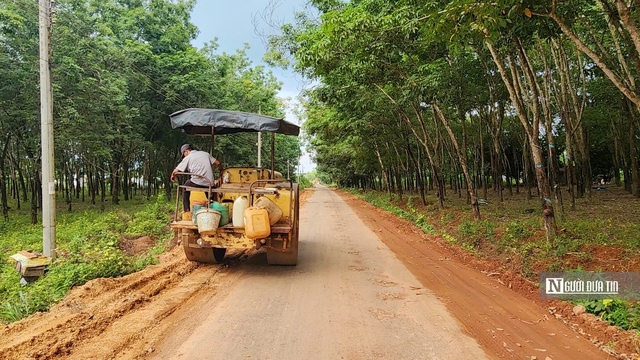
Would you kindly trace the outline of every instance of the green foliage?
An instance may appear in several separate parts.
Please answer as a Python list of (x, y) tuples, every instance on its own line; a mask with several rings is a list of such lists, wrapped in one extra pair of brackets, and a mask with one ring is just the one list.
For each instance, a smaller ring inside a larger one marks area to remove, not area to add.
[(449, 243), (454, 244), (458, 243), (457, 242), (457, 239), (453, 236), (445, 233), (442, 234), (443, 239)]
[[(595, 244), (600, 244), (604, 245), (613, 243), (617, 243), (626, 240), (628, 235), (632, 235), (633, 234), (624, 234), (625, 230), (631, 230), (632, 233), (640, 231), (640, 227), (636, 227), (631, 224), (631, 228), (628, 228), (627, 225), (621, 226), (623, 224), (615, 223), (610, 219), (606, 220), (584, 219), (576, 219), (571, 221), (570, 222), (570, 226), (576, 237), (583, 239), (588, 243)], [(617, 237), (621, 235), (621, 239)]]
[(301, 190), (304, 189), (305, 189), (313, 186), (312, 181), (308, 178), (306, 174), (298, 177), (297, 176), (298, 183), (299, 185)]
[(31, 314), (33, 311), (30, 307), (25, 295), (23, 292), (18, 292), (19, 300), (14, 302), (4, 301), (0, 310), (0, 318), (7, 322), (12, 322), (17, 321)]
[(462, 242), (461, 246), (467, 251), (474, 252), (480, 247), (483, 240), (491, 242), (493, 239), (494, 226), (488, 220), (474, 221), (464, 219), (458, 226), (457, 233)]
[(143, 209), (132, 215), (132, 218), (123, 234), (130, 237), (142, 236), (144, 235), (151, 236), (160, 236), (166, 232), (166, 225), (170, 220), (168, 214), (173, 208), (173, 204), (168, 203), (164, 197), (157, 197), (156, 202), (148, 205)]
[(434, 227), (431, 223), (430, 224), (424, 214), (418, 214), (415, 219), (415, 221), (416, 225), (420, 227), (426, 235), (427, 234), (432, 235), (437, 233)]
[[(46, 275), (25, 287), (19, 287), (20, 276), (8, 262), (0, 268), (0, 322), (12, 322), (37, 311), (47, 311), (49, 307), (62, 299), (71, 288), (100, 277), (118, 277), (140, 270), (149, 265), (157, 262), (157, 255), (161, 253), (172, 234), (167, 227), (169, 220), (168, 214), (173, 208), (162, 196), (158, 196), (151, 202), (139, 204), (128, 203), (103, 213), (96, 209), (89, 208), (79, 213), (60, 213), (57, 226), (57, 250), (60, 255), (48, 269)], [(25, 215), (3, 226), (11, 231), (3, 232), (0, 236), (0, 257), (6, 259), (15, 252), (26, 249), (40, 250), (42, 245), (41, 226), (27, 224)], [(156, 239), (156, 245), (143, 254), (129, 255), (122, 250), (124, 238), (145, 235)]]
[(502, 236), (501, 245), (514, 247), (518, 245), (522, 240), (529, 238), (532, 234), (532, 228), (526, 223), (522, 221), (512, 221), (514, 222), (509, 222)]
[(457, 217), (457, 215), (453, 212), (443, 212), (441, 216), (440, 215), (440, 220), (442, 224), (447, 224), (453, 222)]
[(409, 220), (417, 226), (420, 227), (425, 234), (435, 234), (436, 232), (434, 227), (423, 214), (410, 207), (411, 199), (410, 197), (408, 201), (408, 211), (399, 206), (392, 204), (386, 195), (374, 192), (366, 192), (363, 194), (356, 189), (349, 189), (348, 191), (368, 202), (376, 206), (384, 209), (403, 219)]
[(565, 235), (561, 234), (554, 239), (553, 244), (553, 250), (552, 254), (557, 257), (561, 257), (565, 255), (570, 252), (574, 252), (579, 250), (585, 243), (584, 239), (578, 238), (572, 238)]
[(625, 330), (640, 328), (640, 303), (621, 300), (604, 299), (604, 300), (577, 301), (574, 303), (583, 305), (586, 311), (596, 315), (611, 324)]
[(473, 240), (483, 238), (491, 240), (493, 239), (493, 235), (494, 227), (487, 219), (479, 221), (475, 221), (463, 220), (458, 227), (458, 233), (462, 236), (469, 239)]
[[(563, 1), (550, 8), (546, 2), (510, 1), (481, 2), (466, 0), (435, 2), (365, 0), (339, 4), (314, 1), (324, 15), (314, 21), (301, 16), (295, 24), (285, 24), (282, 37), (272, 37), (269, 57), (277, 61), (292, 55), (297, 61), (296, 70), (319, 81), (319, 85), (306, 94), (304, 127), (319, 170), (342, 187), (377, 188), (370, 184), (380, 184), (390, 191), (422, 176), (431, 180), (460, 175), (463, 162), (474, 159), (474, 166), (468, 166), (471, 177), (479, 179), (490, 174), (495, 180), (507, 176), (511, 185), (527, 183), (536, 186), (524, 159), (531, 156), (533, 150), (544, 148), (553, 140), (556, 156), (564, 156), (564, 149), (590, 157), (576, 162), (576, 171), (589, 178), (592, 169), (607, 175), (629, 166), (611, 160), (627, 156), (628, 139), (624, 135), (629, 124), (629, 107), (623, 99), (629, 94), (624, 85), (611, 85), (612, 79), (624, 84), (638, 81), (637, 64), (628, 65), (624, 59), (637, 52), (633, 45), (621, 46), (608, 29), (615, 27), (620, 30), (622, 39), (630, 37), (625, 24), (618, 24), (617, 8), (611, 6), (611, 16), (603, 17), (601, 6), (579, 1)], [(450, 120), (452, 131), (449, 139), (433, 114), (435, 103)], [(600, 60), (582, 54), (577, 39), (583, 40), (587, 47), (599, 53)], [(464, 155), (458, 158), (452, 148), (455, 139), (466, 146)], [(552, 170), (559, 159), (545, 156), (544, 168)], [(588, 190), (591, 179), (583, 179), (577, 184), (582, 190)], [(540, 89), (528, 98), (521, 87)], [(527, 140), (532, 135), (541, 142), (540, 146)], [(571, 103), (579, 98), (583, 106), (578, 109)], [(561, 87), (568, 97), (557, 96)], [(604, 73), (597, 68), (605, 66), (611, 71)], [(573, 107), (568, 115), (562, 111)]]

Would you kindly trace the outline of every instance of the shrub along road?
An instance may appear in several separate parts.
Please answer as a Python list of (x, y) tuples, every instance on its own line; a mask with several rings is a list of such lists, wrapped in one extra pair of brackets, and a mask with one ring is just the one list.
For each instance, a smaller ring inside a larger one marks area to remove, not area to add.
[(200, 265), (186, 261), (179, 247), (165, 254), (160, 264), (120, 279), (98, 279), (74, 289), (64, 301), (45, 314), (38, 314), (0, 329), (0, 358), (130, 359), (151, 358), (227, 359), (231, 358), (312, 359), (342, 358), (349, 359), (424, 359), (499, 358), (600, 359), (610, 357), (542, 306), (497, 280), (495, 275), (469, 267), (451, 251), (438, 245), (437, 239), (421, 234), (416, 228), (347, 194), (341, 199), (336, 192), (326, 188), (305, 191), (306, 200), (301, 213), (300, 265), (293, 267), (271, 267), (266, 264), (265, 254), (261, 251), (232, 256), (222, 265)]

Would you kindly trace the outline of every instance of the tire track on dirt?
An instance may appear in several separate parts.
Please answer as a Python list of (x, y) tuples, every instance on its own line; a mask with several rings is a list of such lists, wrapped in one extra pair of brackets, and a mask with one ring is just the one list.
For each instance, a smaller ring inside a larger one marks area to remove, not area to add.
[(197, 296), (168, 317), (146, 339), (148, 353), (140, 355), (137, 359), (178, 359), (205, 360), (250, 358), (287, 360), (314, 359), (487, 359), (477, 342), (462, 332), (457, 323), (433, 294), (423, 289), (415, 278), (359, 219), (353, 211), (329, 189), (319, 187), (301, 210), (300, 226), (301, 232), (300, 261), (296, 267), (268, 266), (264, 252), (248, 255), (247, 261), (225, 276), (215, 296)]
[[(207, 265), (189, 261), (185, 258), (182, 246), (178, 245), (161, 256), (160, 264), (151, 266), (139, 272), (119, 278), (98, 278), (71, 290), (63, 301), (51, 308), (49, 312), (35, 314), (17, 322), (0, 327), (0, 360), (31, 359), (138, 359), (153, 351), (150, 340), (168, 326), (164, 320), (179, 310), (189, 311), (189, 305), (215, 296), (230, 274), (239, 274), (228, 267), (243, 261), (247, 254), (242, 251), (229, 251), (223, 265)], [(301, 205), (309, 198), (309, 193), (301, 192)]]
[(0, 359), (22, 359), (26, 357), (37, 359), (69, 358), (96, 359), (113, 358), (122, 350), (136, 341), (145, 330), (153, 326), (160, 320), (170, 314), (186, 300), (209, 286), (219, 273), (227, 267), (216, 265), (202, 265), (187, 261), (180, 246), (166, 255), (168, 259), (158, 265), (153, 265), (142, 271), (120, 278), (104, 278), (92, 280), (84, 285), (73, 289), (62, 302), (55, 306), (47, 313), (40, 313), (0, 329)]

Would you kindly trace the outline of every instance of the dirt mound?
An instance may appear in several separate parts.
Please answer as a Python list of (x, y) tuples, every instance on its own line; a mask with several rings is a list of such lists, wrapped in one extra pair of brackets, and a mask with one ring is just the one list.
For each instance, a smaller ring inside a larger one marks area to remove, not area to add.
[(120, 243), (120, 249), (125, 251), (129, 255), (138, 255), (142, 254), (151, 248), (156, 245), (156, 240), (148, 236), (143, 236), (135, 239), (131, 239), (125, 238)]
[(202, 265), (187, 261), (180, 247), (164, 255), (162, 262), (137, 273), (120, 278), (104, 278), (91, 281), (82, 286), (73, 289), (63, 301), (54, 307), (47, 313), (39, 313), (17, 322), (0, 328), (0, 338), (4, 340), (0, 346), (0, 359), (22, 359), (26, 358), (43, 359), (66, 358), (64, 359), (112, 358), (134, 346), (142, 346), (135, 342), (146, 330), (171, 313), (187, 299), (206, 288), (208, 283), (226, 267)]

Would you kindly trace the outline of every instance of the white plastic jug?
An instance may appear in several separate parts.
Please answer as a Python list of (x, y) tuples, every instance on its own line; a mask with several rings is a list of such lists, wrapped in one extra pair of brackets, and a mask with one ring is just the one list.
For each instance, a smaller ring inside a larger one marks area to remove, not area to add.
[(279, 221), (283, 214), (283, 211), (270, 199), (264, 196), (262, 196), (255, 201), (254, 204), (255, 207), (264, 208), (268, 211), (269, 222), (271, 226), (272, 226)]
[(232, 222), (234, 227), (243, 228), (245, 227), (244, 220), (244, 212), (248, 207), (249, 203), (248, 199), (244, 196), (240, 196), (235, 200), (233, 204), (232, 215)]

